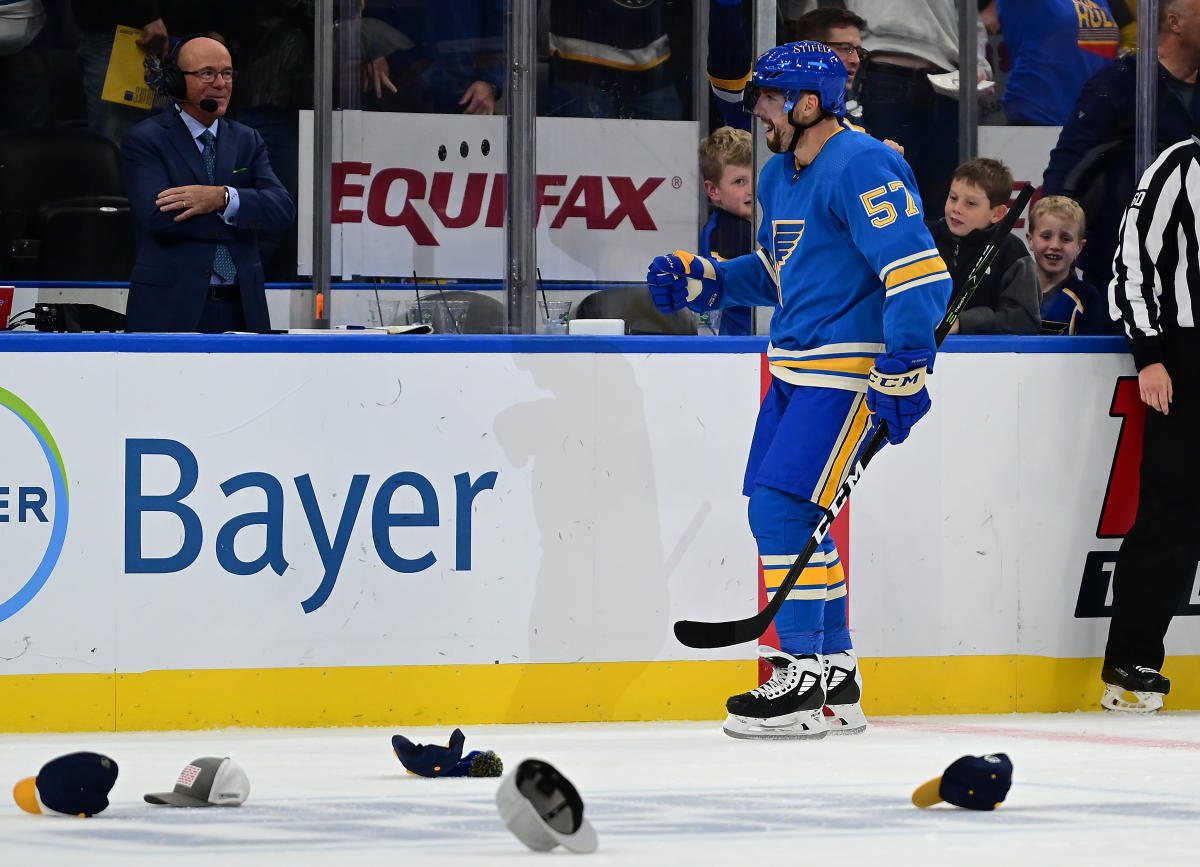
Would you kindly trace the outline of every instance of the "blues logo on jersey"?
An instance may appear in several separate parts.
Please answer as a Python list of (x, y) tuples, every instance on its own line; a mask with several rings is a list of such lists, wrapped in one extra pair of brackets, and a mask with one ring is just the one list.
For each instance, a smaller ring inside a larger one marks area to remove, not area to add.
[(772, 256), (778, 270), (782, 269), (796, 248), (804, 231), (805, 220), (778, 220), (772, 221)]

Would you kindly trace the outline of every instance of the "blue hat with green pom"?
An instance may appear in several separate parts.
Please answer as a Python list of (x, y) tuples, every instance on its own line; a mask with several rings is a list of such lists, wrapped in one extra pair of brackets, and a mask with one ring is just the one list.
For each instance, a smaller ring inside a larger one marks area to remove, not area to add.
[(490, 777), (502, 776), (503, 766), (498, 755), (492, 751), (472, 751), (463, 756), (465, 737), (461, 729), (455, 728), (446, 746), (416, 744), (402, 735), (394, 735), (391, 740), (394, 753), (410, 774), (426, 777), (457, 776)]

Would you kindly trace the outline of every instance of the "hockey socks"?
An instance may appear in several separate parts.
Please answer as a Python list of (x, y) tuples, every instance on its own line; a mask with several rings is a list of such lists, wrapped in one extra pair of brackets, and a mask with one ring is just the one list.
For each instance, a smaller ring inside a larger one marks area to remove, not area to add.
[[(847, 604), (845, 576), (832, 535), (826, 535), (782, 605), (774, 621), (782, 649), (794, 655), (847, 651), (851, 646), (847, 621)], [(778, 489), (759, 485), (750, 497), (749, 514), (750, 525), (759, 549), (766, 590), (771, 593), (777, 590), (811, 535), (822, 511), (812, 502)]]

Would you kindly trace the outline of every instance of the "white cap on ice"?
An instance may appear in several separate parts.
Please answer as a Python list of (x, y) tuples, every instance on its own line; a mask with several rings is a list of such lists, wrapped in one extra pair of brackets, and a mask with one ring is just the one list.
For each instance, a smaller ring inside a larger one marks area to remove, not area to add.
[(598, 843), (595, 831), (584, 815), (583, 802), (574, 786), (549, 763), (536, 759), (526, 759), (512, 772), (504, 778), (496, 794), (497, 805), (502, 818), (511, 832), (529, 848), (536, 851), (547, 851), (560, 844), (575, 853), (590, 853), (596, 850)]

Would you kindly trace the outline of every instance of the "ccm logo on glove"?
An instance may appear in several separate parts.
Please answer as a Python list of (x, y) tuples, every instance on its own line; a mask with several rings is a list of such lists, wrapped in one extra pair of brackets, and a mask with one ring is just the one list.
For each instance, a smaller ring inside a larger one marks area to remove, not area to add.
[(897, 375), (883, 373), (873, 366), (869, 373), (869, 385), (873, 388), (895, 396), (907, 396), (917, 394), (925, 387), (926, 369), (922, 368), (907, 371)]
[(877, 422), (886, 424), (886, 437), (891, 444), (899, 444), (906, 439), (913, 425), (929, 411), (931, 404), (925, 382), (930, 355), (926, 350), (899, 350), (886, 356), (878, 356), (868, 378), (867, 406)]

